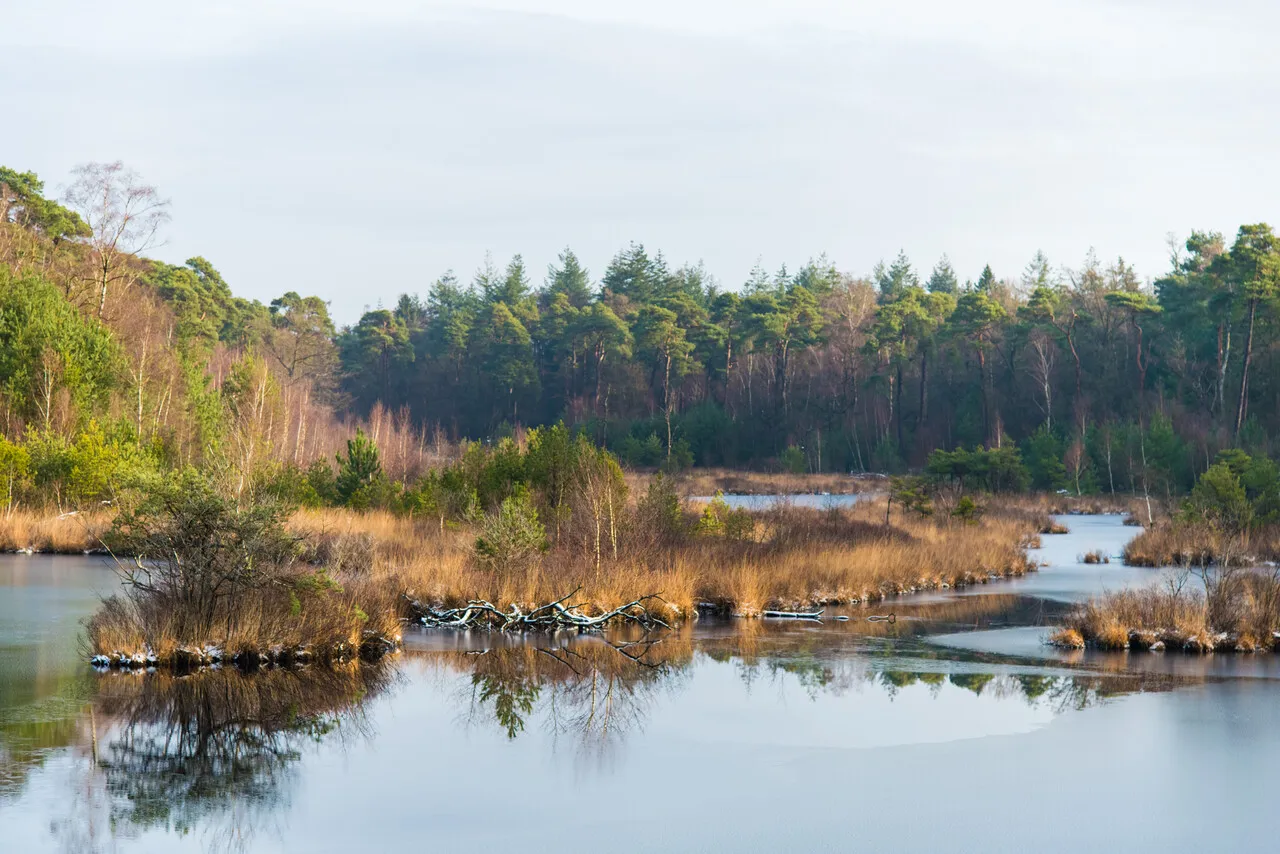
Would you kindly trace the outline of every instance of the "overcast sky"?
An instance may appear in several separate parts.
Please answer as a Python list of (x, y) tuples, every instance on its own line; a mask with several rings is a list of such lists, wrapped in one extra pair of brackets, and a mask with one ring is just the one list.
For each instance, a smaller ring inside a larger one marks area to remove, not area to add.
[(1280, 55), (1273, 47), (1280, 7), (1272, 2), (944, 0), (470, 0), (446, 4), (385, 0), (28, 2), (2, 0), (0, 83), (5, 107), (0, 164), (36, 171), (55, 189), (81, 161), (122, 159), (173, 200), (166, 244), (152, 254), (177, 263), (197, 253), (213, 261), (238, 293), (266, 301), (287, 290), (320, 294), (341, 324), (405, 291), (422, 293), (447, 268), (468, 279), (489, 250), (500, 265), (518, 251), (538, 278), (564, 245), (573, 246), (597, 277), (615, 251), (636, 239), (675, 263), (704, 261), (723, 284), (737, 287), (758, 260), (771, 269), (827, 252), (843, 270), (861, 274), (904, 249), (924, 274), (945, 251), (964, 280), (990, 262), (998, 275), (1016, 277), (1038, 248), (1057, 264), (1077, 266), (1091, 245), (1106, 260), (1121, 254), (1148, 277), (1167, 268), (1166, 234), (1276, 219), (1280, 195)]

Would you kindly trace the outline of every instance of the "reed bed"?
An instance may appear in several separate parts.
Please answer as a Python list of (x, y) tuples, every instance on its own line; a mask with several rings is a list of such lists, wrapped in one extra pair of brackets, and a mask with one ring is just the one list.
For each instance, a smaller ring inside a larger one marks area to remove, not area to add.
[(874, 602), (908, 592), (986, 582), (989, 578), (1023, 574), (1029, 569), (1022, 546), (1034, 532), (1034, 520), (988, 516), (975, 525), (950, 520), (896, 519), (890, 527), (883, 524), (883, 509), (870, 506), (835, 510), (778, 508), (754, 514), (754, 529), (749, 539), (733, 540), (723, 536), (689, 535), (670, 541), (648, 541), (634, 531), (623, 539), (616, 558), (608, 556), (597, 569), (588, 553), (562, 542), (518, 572), (499, 573), (487, 570), (474, 559), (474, 533), (465, 526), (440, 528), (435, 522), (378, 512), (360, 514), (331, 510), (304, 510), (294, 515), (289, 527), (304, 536), (318, 562), (354, 553), (364, 560), (359, 570), (374, 582), (404, 593), (406, 602), (415, 601), (453, 608), (473, 599), (524, 606), (549, 602), (573, 592), (586, 613), (603, 613), (649, 594), (661, 595), (671, 620), (689, 617), (701, 602), (742, 615), (756, 615), (763, 609)]
[[(836, 473), (798, 474), (783, 472), (755, 472), (716, 468), (689, 469), (672, 477), (673, 485), (685, 496), (709, 496), (718, 491), (733, 494), (782, 495), (807, 494), (853, 494), (884, 489), (885, 482), (882, 477)], [(636, 482), (641, 483), (649, 476), (635, 475)]]
[[(822, 605), (867, 604), (918, 591), (969, 585), (1030, 570), (1024, 549), (1043, 521), (1034, 513), (991, 511), (978, 520), (896, 514), (886, 525), (884, 503), (869, 501), (850, 508), (824, 510), (780, 507), (733, 518), (733, 525), (708, 526), (705, 515), (675, 502), (657, 525), (640, 504), (627, 506), (614, 543), (606, 542), (599, 557), (571, 520), (547, 532), (546, 550), (500, 568), (482, 558), (477, 546), (480, 525), (374, 511), (305, 508), (289, 515), (278, 535), (292, 545), (261, 572), (241, 579), (237, 556), (245, 512), (225, 508), (213, 541), (181, 524), (154, 522), (148, 537), (176, 536), (208, 566), (175, 559), (164, 547), (157, 551), (159, 584), (107, 599), (86, 627), (96, 664), (124, 667), (172, 665), (181, 669), (226, 662), (249, 668), (377, 657), (400, 646), (402, 622), (432, 608), (455, 608), (482, 599), (505, 611), (515, 606), (525, 611), (566, 597), (588, 618), (607, 614), (645, 597), (648, 612), (671, 625), (693, 618), (701, 607), (752, 617), (768, 609), (795, 610)], [(197, 606), (189, 597), (228, 572), (237, 579), (234, 594), (208, 594)], [(211, 553), (202, 544), (217, 541)]]
[(1274, 649), (1280, 625), (1280, 574), (1241, 570), (1208, 578), (1207, 592), (1170, 582), (1141, 589), (1112, 592), (1084, 604), (1069, 614), (1062, 629), (1051, 638), (1051, 643), (1064, 648), (1093, 647), (1108, 650), (1174, 650), (1199, 653), (1231, 651), (1246, 652)]
[(1173, 566), (1203, 566), (1226, 563), (1241, 565), (1280, 560), (1280, 526), (1271, 525), (1237, 534), (1227, 534), (1203, 524), (1165, 522), (1146, 529), (1128, 543), (1124, 551), (1125, 563), (1134, 566), (1156, 567)]
[(80, 554), (102, 548), (101, 538), (110, 527), (114, 513), (105, 510), (60, 512), (12, 509), (0, 514), (0, 551), (10, 552)]

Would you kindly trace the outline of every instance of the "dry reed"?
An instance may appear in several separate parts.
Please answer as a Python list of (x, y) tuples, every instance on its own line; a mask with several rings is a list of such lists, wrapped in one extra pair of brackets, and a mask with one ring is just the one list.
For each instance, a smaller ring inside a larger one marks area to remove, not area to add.
[(294, 515), (289, 527), (304, 536), (316, 562), (330, 562), (351, 550), (348, 543), (370, 544), (360, 551), (367, 559), (361, 570), (371, 582), (405, 593), (407, 599), (453, 607), (475, 598), (497, 603), (542, 604), (575, 591), (588, 612), (600, 613), (657, 592), (668, 605), (668, 618), (687, 618), (702, 601), (748, 616), (766, 608), (872, 602), (908, 592), (984, 582), (992, 577), (1021, 574), (1029, 568), (1020, 544), (1032, 534), (1032, 524), (1024, 519), (989, 516), (977, 524), (909, 518), (883, 525), (883, 510), (871, 504), (841, 510), (776, 509), (756, 514), (756, 530), (749, 540), (733, 540), (722, 536), (694, 535), (671, 542), (646, 542), (638, 536), (625, 541), (616, 558), (607, 558), (598, 569), (587, 554), (569, 545), (556, 547), (525, 570), (509, 573), (488, 572), (473, 558), (474, 531), (464, 526), (441, 528), (435, 520), (407, 518), (381, 512), (359, 514), (337, 510), (303, 510)]
[(101, 537), (110, 526), (113, 515), (110, 511), (91, 511), (59, 513), (55, 511), (40, 511), (11, 509), (0, 514), (0, 551), (15, 552), (76, 554), (102, 548)]

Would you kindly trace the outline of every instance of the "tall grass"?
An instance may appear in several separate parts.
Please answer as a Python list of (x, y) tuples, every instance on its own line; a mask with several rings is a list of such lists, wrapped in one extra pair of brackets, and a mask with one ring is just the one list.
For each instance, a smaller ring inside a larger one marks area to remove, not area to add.
[[(882, 488), (884, 482), (867, 476), (857, 476), (839, 473), (799, 474), (784, 472), (755, 472), (716, 468), (696, 468), (673, 475), (674, 484), (681, 493), (690, 496), (711, 496), (717, 491), (740, 494), (774, 494), (778, 495), (827, 493), (836, 494), (852, 494), (873, 490), (878, 484)], [(647, 475), (635, 475), (636, 482), (643, 482)]]
[(1204, 524), (1176, 523), (1166, 522), (1146, 529), (1129, 543), (1124, 550), (1125, 562), (1130, 565), (1151, 567), (1172, 566), (1204, 566), (1217, 563), (1241, 564), (1280, 560), (1280, 525), (1270, 525), (1238, 534), (1228, 534)]
[(101, 548), (101, 537), (110, 526), (113, 513), (109, 511), (92, 511), (59, 513), (55, 511), (39, 511), (19, 509), (11, 509), (0, 514), (0, 551), (19, 551), (61, 553), (78, 553)]
[(441, 528), (432, 520), (417, 520), (381, 512), (359, 514), (333, 510), (303, 510), (294, 515), (289, 527), (304, 536), (316, 562), (333, 562), (354, 551), (365, 561), (360, 568), (373, 582), (405, 593), (407, 599), (452, 607), (474, 598), (499, 603), (542, 604), (575, 591), (588, 611), (603, 612), (656, 592), (664, 599), (672, 618), (688, 617), (701, 601), (748, 616), (766, 608), (869, 602), (912, 591), (985, 582), (989, 577), (1021, 574), (1029, 568), (1021, 544), (1035, 531), (1035, 520), (992, 515), (975, 524), (907, 518), (883, 525), (883, 509), (870, 505), (834, 510), (779, 508), (755, 514), (755, 530), (749, 539), (736, 540), (714, 535), (688, 535), (668, 540), (649, 540), (635, 532), (625, 536), (618, 558), (596, 567), (590, 555), (568, 545), (553, 549), (526, 569), (511, 573), (488, 572), (474, 558), (475, 532), (466, 526)]
[(1198, 652), (1223, 651), (1250, 651), (1273, 648), (1276, 632), (1280, 630), (1280, 574), (1249, 570), (1205, 571), (1203, 588), (1171, 581), (1141, 589), (1111, 592), (1082, 605), (1068, 615), (1062, 631), (1051, 640), (1061, 646), (1078, 647), (1087, 644), (1104, 649), (1174, 649)]

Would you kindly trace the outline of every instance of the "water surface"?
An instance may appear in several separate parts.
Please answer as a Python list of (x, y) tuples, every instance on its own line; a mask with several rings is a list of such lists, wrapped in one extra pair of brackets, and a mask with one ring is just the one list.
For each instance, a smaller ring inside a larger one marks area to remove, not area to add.
[[(1116, 517), (1066, 517), (1071, 535), (1045, 537), (1040, 574), (942, 596), (905, 598), (825, 623), (708, 620), (666, 635), (500, 637), (489, 634), (412, 631), (404, 653), (382, 667), (332, 673), (279, 671), (249, 677), (227, 670), (184, 679), (155, 675), (96, 674), (80, 662), (76, 626), (115, 581), (108, 567), (89, 559), (4, 556), (0, 562), (0, 834), (6, 851), (197, 851), (304, 852), (442, 849), (748, 851), (1075, 851), (1104, 846), (1127, 851), (1235, 850), (1271, 848), (1269, 778), (1280, 759), (1280, 682), (1272, 657), (1058, 654), (1039, 640), (1067, 604), (1103, 589), (1157, 578), (1155, 571), (1079, 564), (1076, 556), (1095, 548), (1116, 550), (1135, 532)], [(868, 623), (866, 614), (892, 608), (897, 623)]]

